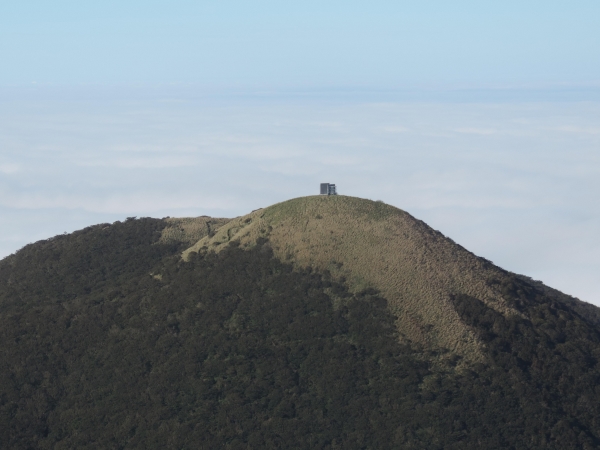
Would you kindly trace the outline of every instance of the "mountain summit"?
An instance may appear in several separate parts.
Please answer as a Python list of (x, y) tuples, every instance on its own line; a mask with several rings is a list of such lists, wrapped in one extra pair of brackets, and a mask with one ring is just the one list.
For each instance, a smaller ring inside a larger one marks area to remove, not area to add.
[[(456, 295), (466, 295), (479, 299), (489, 308), (504, 316), (522, 316), (507, 289), (518, 289), (513, 275), (470, 252), (404, 211), (381, 202), (346, 196), (310, 196), (290, 200), (229, 221), (213, 234), (204, 237), (182, 253), (184, 259), (201, 249), (219, 252), (231, 242), (249, 249), (261, 238), (268, 239), (276, 257), (299, 267), (329, 272), (336, 280), (343, 280), (354, 294), (366, 289), (374, 289), (387, 299), (391, 312), (398, 317), (396, 324), (401, 335), (432, 348), (449, 350), (473, 361), (481, 359), (481, 342), (473, 331), (460, 317), (456, 310)], [(574, 305), (585, 307), (582, 303), (570, 301)]]
[(600, 444), (600, 310), (524, 276), (512, 274), (473, 254), (398, 208), (379, 202), (338, 195), (296, 198), (234, 219), (202, 218), (137, 219), (98, 225), (27, 246), (0, 262), (0, 448), (440, 448), (597, 448)]

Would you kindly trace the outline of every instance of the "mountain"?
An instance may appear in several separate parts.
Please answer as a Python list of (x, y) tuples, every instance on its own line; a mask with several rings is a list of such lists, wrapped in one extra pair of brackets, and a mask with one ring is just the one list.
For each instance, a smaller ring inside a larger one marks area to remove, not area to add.
[(405, 212), (384, 203), (343, 196), (314, 196), (290, 200), (234, 219), (199, 218), (135, 219), (99, 225), (29, 245), (0, 262), (0, 448), (341, 448), (345, 449), (586, 448), (600, 448), (600, 310), (521, 275), (510, 273), (473, 254)]

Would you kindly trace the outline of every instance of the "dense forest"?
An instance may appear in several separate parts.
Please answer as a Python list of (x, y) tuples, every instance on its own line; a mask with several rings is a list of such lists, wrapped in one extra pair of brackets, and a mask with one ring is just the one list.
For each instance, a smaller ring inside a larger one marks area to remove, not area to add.
[(372, 288), (355, 293), (327, 272), (295, 268), (275, 257), (268, 239), (260, 238), (254, 247), (243, 249), (233, 243), (218, 253), (202, 249), (183, 262), (180, 255), (184, 245), (159, 239), (168, 222), (156, 219), (129, 219), (124, 222), (99, 225), (28, 246), (0, 263), (0, 448), (23, 449), (128, 448), (323, 449), (485, 449), (501, 448), (592, 449), (600, 446), (600, 327), (563, 298), (517, 275), (492, 282), (520, 314), (506, 318), (479, 299), (458, 292), (452, 299), (456, 311), (483, 344), (485, 359), (477, 364), (468, 363), (448, 350), (429, 348), (399, 336), (386, 298)]

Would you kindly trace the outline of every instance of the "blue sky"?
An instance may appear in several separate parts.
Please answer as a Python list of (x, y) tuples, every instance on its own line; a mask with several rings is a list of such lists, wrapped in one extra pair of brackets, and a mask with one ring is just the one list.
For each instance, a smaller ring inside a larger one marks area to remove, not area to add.
[(105, 1), (101, 2), (21, 0), (17, 2), (2, 2), (0, 9), (0, 84), (43, 83), (194, 83), (217, 86), (315, 87), (364, 86), (370, 87), (433, 84), (454, 84), (587, 83), (599, 81), (600, 5), (597, 1), (514, 1), (492, 2), (470, 1), (314, 1), (292, 2), (270, 1)]
[(340, 193), (382, 200), (406, 210), (471, 250), (509, 270), (529, 275), (565, 292), (600, 305), (600, 75), (600, 1), (411, 2), (271, 2), (103, 1), (24, 1), (0, 3), (0, 258), (28, 243), (97, 223), (121, 220), (129, 216), (166, 216), (207, 215), (231, 217), (289, 198), (317, 193), (319, 182), (336, 182)]

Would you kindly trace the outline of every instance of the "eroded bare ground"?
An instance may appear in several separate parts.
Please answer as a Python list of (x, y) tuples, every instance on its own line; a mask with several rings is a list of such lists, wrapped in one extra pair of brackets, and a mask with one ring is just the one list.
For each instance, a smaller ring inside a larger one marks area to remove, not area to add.
[(161, 243), (178, 242), (192, 244), (206, 236), (213, 235), (216, 231), (220, 227), (231, 220), (226, 218), (214, 218), (207, 216), (202, 216), (198, 217), (178, 218), (166, 218), (168, 225), (163, 230), (159, 242)]

